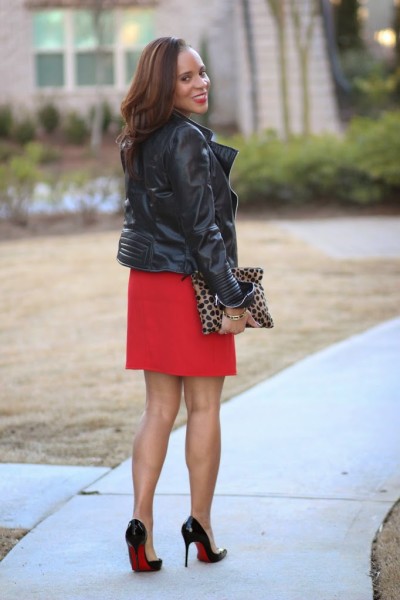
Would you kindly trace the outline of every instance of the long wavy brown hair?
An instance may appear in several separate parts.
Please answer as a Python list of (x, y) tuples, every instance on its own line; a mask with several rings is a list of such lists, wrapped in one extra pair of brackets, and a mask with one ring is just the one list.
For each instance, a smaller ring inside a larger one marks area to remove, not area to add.
[(164, 125), (172, 114), (177, 75), (177, 64), (178, 54), (189, 47), (183, 39), (172, 37), (161, 37), (149, 43), (142, 52), (130, 87), (126, 96), (121, 105), (121, 113), (126, 124), (117, 140), (124, 154), (125, 165), (131, 175), (135, 176), (134, 162), (139, 146), (157, 129)]

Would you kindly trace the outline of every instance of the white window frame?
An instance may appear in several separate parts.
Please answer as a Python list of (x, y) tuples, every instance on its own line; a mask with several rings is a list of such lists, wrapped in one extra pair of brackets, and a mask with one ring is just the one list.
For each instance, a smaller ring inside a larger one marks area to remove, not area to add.
[[(90, 92), (95, 89), (96, 85), (78, 85), (76, 81), (76, 76), (75, 65), (77, 50), (74, 45), (73, 16), (73, 12), (77, 9), (69, 8), (64, 8), (65, 39), (64, 46), (59, 52), (63, 54), (64, 60), (64, 86), (39, 86), (35, 79), (35, 89), (38, 91), (62, 90), (70, 93), (83, 92)], [(122, 42), (120, 34), (123, 22), (123, 15), (127, 8), (114, 8), (115, 29), (115, 40), (113, 45), (104, 46), (104, 49), (108, 49), (113, 53), (114, 71), (114, 84), (103, 84), (101, 88), (120, 92), (125, 90), (127, 86), (125, 75), (126, 75), (125, 54), (130, 50), (140, 50), (144, 47), (142, 45), (130, 46), (125, 46)], [(33, 48), (34, 60), (38, 54), (43, 53)], [(144, 10), (149, 10), (149, 7), (143, 7)]]
[[(35, 78), (35, 90), (54, 90), (58, 91), (67, 89), (67, 79), (66, 58), (67, 36), (67, 19), (65, 14), (64, 17), (64, 23), (65, 29), (64, 44), (62, 47), (55, 49), (38, 49), (33, 45), (33, 61), (35, 72), (34, 76)], [(62, 86), (54, 85), (42, 86), (38, 85), (36, 77), (38, 76), (36, 71), (37, 65), (36, 59), (38, 56), (53, 55), (55, 54), (61, 54), (63, 58), (63, 79), (64, 83)], [(61, 10), (63, 9), (55, 8), (51, 10)], [(33, 18), (32, 20), (32, 30), (33, 28)]]

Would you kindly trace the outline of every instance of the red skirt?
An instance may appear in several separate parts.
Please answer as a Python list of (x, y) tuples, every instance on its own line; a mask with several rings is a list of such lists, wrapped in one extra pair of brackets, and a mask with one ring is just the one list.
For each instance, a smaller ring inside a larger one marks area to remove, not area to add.
[(190, 277), (185, 277), (181, 274), (166, 272), (150, 272), (131, 270), (128, 291), (127, 345), (126, 368), (146, 370), (181, 376), (223, 376), (236, 374), (236, 358), (234, 336), (215, 333), (207, 335), (202, 333), (194, 292)]

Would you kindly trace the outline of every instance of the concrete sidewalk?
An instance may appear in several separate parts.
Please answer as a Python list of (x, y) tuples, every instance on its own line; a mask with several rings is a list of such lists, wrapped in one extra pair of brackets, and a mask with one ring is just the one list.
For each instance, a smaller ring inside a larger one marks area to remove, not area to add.
[(334, 258), (341, 259), (400, 258), (400, 218), (396, 216), (360, 216), (358, 217), (340, 217), (325, 219), (299, 220), (279, 220), (274, 223), (285, 230)]
[[(211, 600), (367, 600), (373, 597), (369, 573), (370, 546), (375, 532), (394, 501), (400, 496), (400, 391), (398, 371), (400, 342), (400, 317), (312, 356), (235, 398), (222, 406), (223, 456), (214, 507), (214, 528), (217, 542), (229, 548), (227, 559), (215, 565), (206, 565), (195, 560), (195, 547), (191, 546), (188, 569), (184, 569), (184, 547), (179, 529), (189, 510), (187, 475), (183, 457), (184, 429), (174, 431), (155, 503), (155, 535), (157, 551), (165, 562), (160, 573), (138, 574), (130, 571), (123, 533), (131, 513), (130, 460), (109, 473), (91, 472), (90, 477), (93, 483), (82, 492), (48, 507), (34, 528), (0, 564), (0, 590), (3, 599), (78, 600), (172, 599)], [(21, 510), (15, 493), (15, 514)]]

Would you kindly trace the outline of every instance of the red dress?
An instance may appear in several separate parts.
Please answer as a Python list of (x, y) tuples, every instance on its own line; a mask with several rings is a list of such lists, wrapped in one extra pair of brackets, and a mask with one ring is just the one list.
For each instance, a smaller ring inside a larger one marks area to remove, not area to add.
[(181, 376), (223, 376), (236, 374), (236, 360), (234, 336), (215, 333), (207, 335), (202, 334), (194, 292), (190, 276), (168, 272), (150, 272), (131, 270), (128, 291), (127, 346), (126, 368), (146, 370)]

